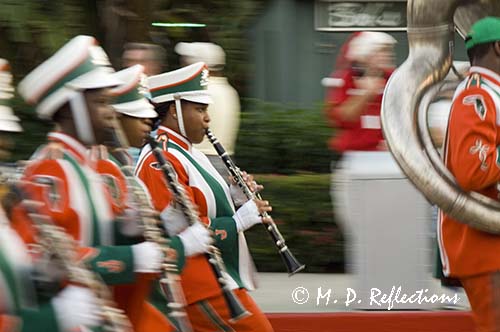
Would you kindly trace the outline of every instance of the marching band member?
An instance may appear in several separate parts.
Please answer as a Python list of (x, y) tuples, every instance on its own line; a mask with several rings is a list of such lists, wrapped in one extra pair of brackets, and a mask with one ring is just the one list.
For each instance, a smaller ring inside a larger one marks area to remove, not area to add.
[[(191, 145), (202, 142), (210, 121), (207, 111), (207, 107), (211, 100), (206, 88), (208, 73), (206, 66), (200, 62), (177, 70), (148, 78), (148, 83), (155, 108), (159, 115), (158, 140), (163, 145), (164, 155), (174, 168), (180, 181), (199, 210), (200, 220), (213, 229), (216, 236), (216, 246), (220, 249), (229, 274), (228, 278), (232, 288), (242, 304), (252, 315), (234, 322), (230, 321), (230, 316), (220, 289), (206, 259), (201, 255), (188, 258), (181, 275), (183, 288), (188, 302), (187, 312), (195, 331), (273, 331), (270, 323), (247, 293), (247, 289), (254, 289), (253, 277), (254, 267), (246, 243), (243, 232), (254, 225), (263, 222), (259, 214), (272, 209), (266, 201), (247, 201), (236, 211), (230, 188), (204, 155)], [(170, 234), (177, 234), (187, 226), (186, 218), (172, 203), (172, 195), (165, 185), (162, 173), (149, 147), (145, 147), (141, 153), (136, 169), (137, 176), (146, 184), (152, 197), (154, 207), (160, 212), (166, 228)], [(234, 189), (233, 193), (241, 198), (242, 193)]]
[[(27, 248), (19, 236), (9, 225), (8, 214), (0, 204), (0, 332), (16, 331), (33, 332), (38, 331), (57, 332), (72, 331), (81, 326), (93, 327), (99, 324), (99, 319), (91, 313), (96, 309), (96, 299), (91, 290), (82, 287), (70, 286), (46, 301), (39, 298), (33, 280), (33, 272), (35, 268)], [(13, 114), (7, 100), (12, 97), (14, 89), (11, 85), (12, 76), (9, 71), (9, 66), (6, 60), (0, 58), (0, 151), (1, 159), (5, 159), (9, 154), (8, 150), (12, 143), (8, 135), (22, 130), (18, 123), (19, 119)], [(2, 187), (2, 195), (7, 195), (10, 189)], [(77, 306), (77, 310), (68, 310), (68, 305)], [(2, 204), (6, 201), (2, 196)], [(3, 182), (1, 186), (7, 186)]]
[[(20, 84), (18, 90), (25, 101), (34, 106), (38, 116), (42, 119), (54, 121), (56, 129), (48, 134), (49, 143), (39, 148), (28, 165), (24, 173), (24, 179), (31, 184), (27, 189), (32, 195), (47, 206), (48, 213), (56, 225), (61, 227), (78, 242), (79, 246), (87, 249), (83, 258), (92, 269), (100, 275), (105, 283), (109, 285), (133, 284), (140, 274), (159, 272), (164, 254), (155, 243), (145, 242), (132, 245), (117, 245), (115, 214), (114, 215), (111, 193), (97, 172), (88, 152), (89, 147), (111, 141), (114, 123), (114, 112), (111, 107), (109, 89), (122, 83), (114, 77), (106, 55), (92, 36), (76, 36), (50, 58), (28, 74)], [(14, 224), (26, 242), (32, 242), (35, 232), (28, 222), (21, 218)]]
[[(132, 220), (125, 222), (123, 226), (129, 229), (121, 232), (129, 236), (129, 241), (135, 237), (143, 238), (143, 234), (149, 225), (137, 225), (137, 220), (142, 219), (137, 210), (148, 208), (151, 203), (145, 185), (133, 175), (133, 168), (130, 174), (125, 174), (121, 171), (127, 172), (126, 167), (132, 165), (132, 159), (125, 148), (131, 147), (140, 148), (144, 145), (146, 137), (151, 133), (152, 119), (158, 116), (153, 107), (141, 93), (145, 90), (142, 86), (143, 69), (142, 65), (136, 65), (117, 72), (114, 76), (124, 83), (111, 90), (111, 94), (114, 98), (112, 107), (116, 112), (119, 123), (116, 130), (116, 138), (118, 147), (109, 147), (109, 151), (103, 151), (97, 163), (97, 169), (113, 192), (113, 207), (118, 214)], [(137, 331), (168, 331), (172, 330), (168, 322), (162, 314), (145, 302), (149, 295), (151, 282), (158, 278), (158, 274), (153, 274), (136, 282), (145, 286), (140, 287), (125, 289), (119, 296), (119, 303), (123, 303), (131, 320)], [(183, 269), (185, 257), (203, 253), (210, 243), (211, 239), (208, 230), (198, 225), (188, 228), (178, 235), (170, 238), (167, 254), (172, 256), (177, 264), (177, 270)], [(143, 190), (146, 201), (134, 201), (133, 191), (138, 188)], [(168, 309), (165, 299), (160, 297), (154, 304), (161, 309)], [(175, 318), (171, 318), (172, 324), (177, 324)], [(148, 325), (142, 326), (143, 322), (149, 321)], [(94, 147), (93, 150), (98, 150), (103, 147)], [(128, 183), (127, 176), (132, 183)], [(192, 241), (196, 239), (201, 241)], [(139, 303), (143, 303), (142, 307)]]
[[(499, 200), (499, 188), (500, 172), (499, 165), (500, 125), (499, 121), (500, 103), (500, 17), (487, 17), (474, 23), (465, 43), (472, 66), (468, 75), (455, 92), (449, 119), (444, 149), (444, 161), (459, 186), (465, 191), (476, 191), (495, 200)], [(481, 231), (455, 220), (448, 215), (440, 213), (438, 233), (442, 265), (445, 276), (459, 279), (467, 294), (473, 313), (477, 331), (500, 331), (499, 315), (500, 311), (500, 259), (496, 251), (500, 246), (500, 236)]]

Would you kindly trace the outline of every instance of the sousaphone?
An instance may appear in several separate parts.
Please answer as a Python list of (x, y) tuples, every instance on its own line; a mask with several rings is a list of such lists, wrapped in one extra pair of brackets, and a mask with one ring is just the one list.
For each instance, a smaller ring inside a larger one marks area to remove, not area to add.
[(430, 140), (425, 111), (433, 96), (446, 86), (441, 82), (452, 66), (452, 61), (455, 29), (464, 37), (474, 22), (486, 16), (500, 16), (500, 0), (408, 0), (407, 9), (409, 55), (407, 59), (396, 71), (388, 82), (383, 99), (381, 116), (384, 133), (390, 150), (403, 171), (428, 200), (438, 205), (443, 211), (457, 220), (477, 229), (491, 233), (500, 234), (500, 203), (494, 200), (474, 192), (465, 192), (456, 185), (454, 179), (447, 171)]

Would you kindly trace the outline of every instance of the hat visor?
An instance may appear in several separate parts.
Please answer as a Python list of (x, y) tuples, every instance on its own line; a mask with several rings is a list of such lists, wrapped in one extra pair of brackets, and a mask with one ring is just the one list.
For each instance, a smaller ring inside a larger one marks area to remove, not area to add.
[(22, 128), (17, 121), (1, 120), (0, 121), (0, 132), (22, 132)]
[(199, 94), (197, 95), (182, 95), (181, 98), (183, 100), (189, 101), (191, 102), (203, 104), (208, 104), (206, 105), (213, 103), (213, 101), (209, 94)]
[(113, 107), (118, 113), (124, 114), (128, 116), (139, 118), (154, 118), (158, 117), (158, 115), (154, 108), (147, 100), (143, 98), (130, 102), (118, 104), (114, 104)]
[(80, 76), (66, 85), (70, 87), (81, 90), (93, 89), (97, 89), (117, 86), (123, 84), (123, 82), (115, 76), (113, 72), (109, 68), (101, 67)]

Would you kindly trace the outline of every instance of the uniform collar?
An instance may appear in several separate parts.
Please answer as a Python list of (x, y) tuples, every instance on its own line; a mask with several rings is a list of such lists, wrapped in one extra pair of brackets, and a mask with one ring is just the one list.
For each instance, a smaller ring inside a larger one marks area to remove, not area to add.
[(183, 148), (184, 149), (188, 151), (191, 151), (192, 145), (187, 138), (176, 132), (170, 128), (163, 126), (158, 126), (157, 136), (163, 135), (167, 135), (168, 139), (172, 141)]
[(59, 132), (49, 132), (48, 137), (49, 141), (58, 143), (63, 145), (64, 149), (71, 153), (79, 162), (83, 163), (88, 164), (89, 160), (88, 159), (88, 149), (82, 144), (74, 138), (66, 134)]
[(495, 83), (499, 85), (500, 85), (500, 75), (497, 73), (489, 69), (482, 67), (476, 66), (472, 66), (469, 71), (471, 73), (478, 73), (484, 76)]

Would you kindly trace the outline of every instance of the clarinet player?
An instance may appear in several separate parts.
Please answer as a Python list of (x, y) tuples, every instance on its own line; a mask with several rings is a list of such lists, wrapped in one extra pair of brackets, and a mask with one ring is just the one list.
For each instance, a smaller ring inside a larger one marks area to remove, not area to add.
[[(191, 331), (184, 312), (183, 293), (176, 299), (175, 294), (182, 293), (178, 280), (178, 271), (182, 270), (186, 257), (204, 253), (211, 242), (210, 234), (203, 226), (197, 225), (188, 228), (176, 236), (167, 239), (156, 224), (157, 218), (149, 211), (151, 204), (143, 183), (133, 175), (132, 158), (127, 151), (127, 147), (141, 148), (150, 134), (153, 119), (157, 117), (152, 105), (141, 93), (145, 88), (142, 84), (143, 65), (136, 65), (117, 72), (114, 76), (124, 83), (110, 91), (113, 98), (113, 108), (117, 117), (115, 142), (110, 142), (109, 151), (103, 146), (93, 147), (93, 158), (97, 163), (97, 169), (109, 187), (121, 188), (121, 195), (114, 195), (113, 206), (121, 217), (122, 232), (125, 236), (122, 241), (136, 243), (145, 239), (152, 245), (159, 247), (164, 253), (165, 260), (161, 272), (161, 282), (156, 284), (157, 273), (145, 275), (134, 288), (122, 289), (119, 299), (125, 308), (136, 331), (157, 331), (166, 332), (174, 330), (172, 324), (180, 332)], [(169, 304), (160, 294), (164, 292), (175, 295)], [(175, 310), (166, 310), (169, 306)], [(149, 299), (151, 304), (144, 302)]]
[[(220, 250), (228, 271), (231, 287), (243, 305), (252, 315), (236, 321), (231, 321), (221, 292), (205, 258), (201, 256), (188, 259), (181, 275), (183, 286), (187, 299), (187, 312), (195, 331), (216, 330), (253, 331), (265, 332), (273, 330), (270, 323), (246, 291), (253, 289), (253, 264), (242, 232), (259, 223), (268, 222), (260, 217), (261, 213), (273, 210), (267, 201), (255, 200), (246, 201), (237, 211), (230, 188), (204, 155), (191, 145), (202, 142), (210, 122), (207, 107), (211, 100), (206, 90), (208, 71), (204, 63), (200, 62), (177, 70), (148, 78), (148, 83), (155, 109), (159, 116), (157, 120), (158, 128), (157, 139), (163, 148), (165, 157), (175, 169), (179, 182), (185, 186), (188, 193), (199, 210), (200, 219), (214, 230), (217, 246)], [(140, 155), (135, 174), (146, 184), (152, 197), (155, 207), (161, 214), (167, 229), (171, 235), (183, 230), (187, 225), (184, 215), (171, 203), (172, 195), (165, 186), (157, 163), (149, 148), (144, 148)]]

